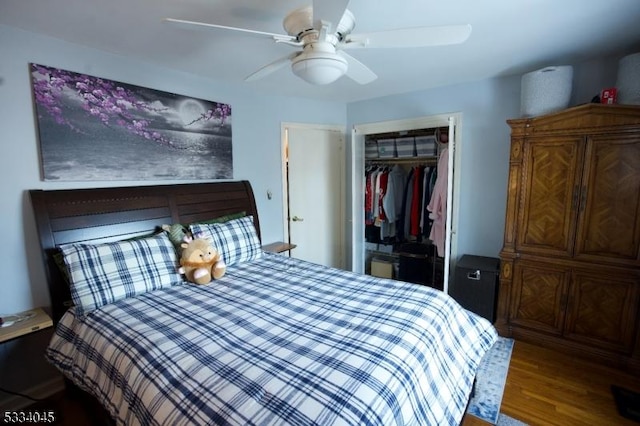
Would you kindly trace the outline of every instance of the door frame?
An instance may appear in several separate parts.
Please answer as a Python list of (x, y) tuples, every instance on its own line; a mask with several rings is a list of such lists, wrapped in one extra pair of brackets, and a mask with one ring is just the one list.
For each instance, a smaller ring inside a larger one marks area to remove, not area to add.
[(341, 263), (346, 266), (347, 260), (350, 256), (349, 250), (344, 246), (346, 242), (344, 237), (345, 233), (344, 224), (346, 220), (347, 209), (345, 199), (345, 195), (347, 183), (346, 156), (347, 141), (346, 140), (346, 127), (343, 125), (333, 125), (309, 123), (285, 122), (281, 122), (281, 164), (282, 190), (283, 234), (284, 242), (290, 242), (289, 217), (288, 211), (289, 197), (288, 181), (287, 158), (288, 129), (316, 130), (335, 131), (339, 132), (342, 136), (342, 141), (343, 155), (341, 156), (342, 180), (340, 192), (340, 197), (343, 201), (341, 204), (341, 210), (340, 214), (342, 218), (340, 222), (343, 229), (341, 231), (342, 238), (341, 243)]
[(446, 242), (445, 246), (449, 256), (444, 265), (444, 292), (448, 294), (448, 284), (451, 273), (458, 257), (458, 240), (457, 231), (459, 219), (460, 191), (460, 171), (455, 172), (461, 163), (462, 141), (461, 135), (462, 117), (462, 112), (454, 112), (406, 119), (358, 124), (353, 125), (350, 143), (351, 155), (350, 164), (351, 216), (351, 254), (349, 266), (352, 271), (364, 273), (364, 214), (361, 208), (364, 204), (364, 194), (362, 189), (364, 185), (364, 139), (366, 135), (373, 134), (442, 127), (449, 127), (449, 179), (452, 185), (448, 187), (449, 196), (447, 206), (447, 216), (451, 219), (448, 223), (447, 227), (449, 231), (446, 236)]

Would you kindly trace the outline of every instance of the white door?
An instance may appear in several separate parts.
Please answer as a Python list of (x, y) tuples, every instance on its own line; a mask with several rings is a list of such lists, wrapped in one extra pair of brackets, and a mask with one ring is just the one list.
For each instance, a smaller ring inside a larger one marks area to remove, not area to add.
[(284, 194), (288, 194), (287, 219), (288, 241), (297, 247), (291, 251), (291, 256), (297, 258), (332, 267), (344, 268), (344, 232), (345, 210), (344, 205), (345, 169), (345, 140), (343, 131), (329, 128), (315, 128), (291, 125), (285, 127), (285, 154), (287, 182)]

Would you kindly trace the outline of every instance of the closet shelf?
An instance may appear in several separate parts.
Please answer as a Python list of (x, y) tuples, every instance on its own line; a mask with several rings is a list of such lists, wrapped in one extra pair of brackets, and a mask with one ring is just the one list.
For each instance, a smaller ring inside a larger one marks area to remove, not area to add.
[(365, 162), (369, 164), (386, 164), (391, 163), (406, 164), (419, 163), (423, 164), (427, 163), (432, 164), (437, 164), (439, 157), (433, 156), (424, 157), (400, 157), (378, 158), (366, 158)]

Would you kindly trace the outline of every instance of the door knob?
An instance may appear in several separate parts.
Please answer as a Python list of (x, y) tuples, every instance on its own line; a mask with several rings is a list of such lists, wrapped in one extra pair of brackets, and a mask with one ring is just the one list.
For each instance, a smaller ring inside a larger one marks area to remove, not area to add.
[(294, 216), (292, 219), (292, 221), (296, 222), (300, 221), (300, 222), (304, 220), (304, 219), (297, 216)]

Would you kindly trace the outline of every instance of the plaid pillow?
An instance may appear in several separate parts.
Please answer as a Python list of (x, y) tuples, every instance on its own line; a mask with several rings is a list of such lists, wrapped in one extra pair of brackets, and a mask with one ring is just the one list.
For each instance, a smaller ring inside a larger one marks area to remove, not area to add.
[(88, 244), (68, 244), (60, 247), (69, 274), (71, 294), (79, 314), (83, 314), (102, 306), (124, 298), (131, 297), (142, 293), (183, 283), (182, 276), (177, 272), (178, 260), (174, 246), (164, 232), (150, 237), (139, 239), (94, 245)]
[[(177, 223), (175, 224), (167, 225), (163, 225), (162, 228), (168, 235), (170, 239), (178, 250), (183, 242), (183, 238), (189, 227), (190, 226)], [(193, 222), (199, 224), (206, 224), (221, 223), (246, 216), (246, 211), (240, 211), (242, 212), (228, 214), (211, 219)]]
[(190, 229), (193, 235), (200, 235), (205, 238), (210, 238), (212, 242), (213, 247), (220, 251), (227, 266), (242, 262), (256, 259), (262, 257), (262, 248), (254, 226), (252, 216), (246, 216), (241, 218), (228, 221), (224, 223), (210, 224), (194, 224), (190, 225)]

